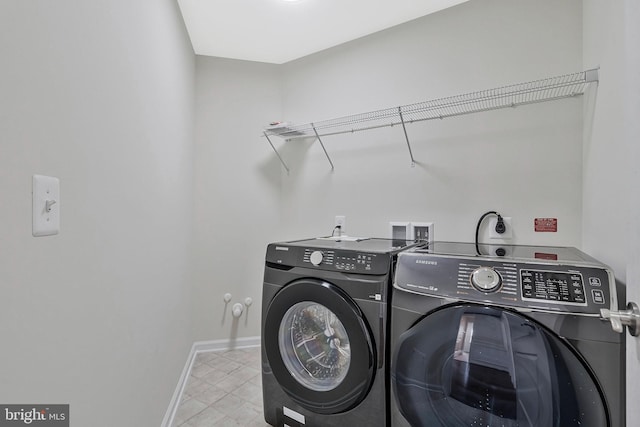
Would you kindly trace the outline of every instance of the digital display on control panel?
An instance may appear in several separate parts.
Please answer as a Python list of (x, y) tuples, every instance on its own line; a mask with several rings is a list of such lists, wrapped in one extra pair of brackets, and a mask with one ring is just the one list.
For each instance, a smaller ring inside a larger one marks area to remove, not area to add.
[(537, 300), (552, 303), (556, 302), (566, 304), (587, 305), (585, 293), (584, 281), (581, 274), (569, 272), (546, 271), (523, 269), (520, 272), (522, 296), (524, 300)]

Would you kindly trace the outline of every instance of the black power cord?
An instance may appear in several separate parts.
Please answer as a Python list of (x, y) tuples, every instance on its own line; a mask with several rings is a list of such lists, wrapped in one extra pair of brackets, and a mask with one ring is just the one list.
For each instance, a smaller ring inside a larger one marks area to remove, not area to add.
[[(499, 234), (503, 234), (506, 230), (506, 226), (504, 220), (500, 214), (495, 211), (488, 211), (481, 216), (477, 224), (475, 236), (475, 244), (477, 255), (482, 255), (479, 248), (479, 230), (482, 223), (485, 218), (489, 215), (497, 215), (497, 221), (495, 227), (495, 231)], [(504, 248), (499, 248), (496, 252), (498, 256), (504, 256), (505, 252)]]

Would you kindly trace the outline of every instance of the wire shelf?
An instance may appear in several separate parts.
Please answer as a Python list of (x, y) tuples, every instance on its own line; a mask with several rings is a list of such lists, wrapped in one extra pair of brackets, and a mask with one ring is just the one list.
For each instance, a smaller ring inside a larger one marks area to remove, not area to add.
[(410, 153), (411, 149), (406, 130), (405, 124), (507, 108), (583, 95), (588, 84), (598, 81), (598, 69), (593, 69), (580, 72), (474, 92), (412, 104), (384, 109), (299, 125), (285, 124), (276, 124), (264, 129), (264, 137), (277, 136), (288, 140), (292, 139), (314, 137), (319, 139), (322, 137), (399, 125), (403, 126)]

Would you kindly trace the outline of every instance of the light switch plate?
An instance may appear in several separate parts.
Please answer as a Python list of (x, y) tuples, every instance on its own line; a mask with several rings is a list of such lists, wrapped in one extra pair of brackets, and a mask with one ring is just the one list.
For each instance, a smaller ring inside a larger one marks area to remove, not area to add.
[(59, 178), (39, 175), (33, 175), (32, 200), (32, 234), (36, 237), (59, 234), (60, 222), (60, 195)]

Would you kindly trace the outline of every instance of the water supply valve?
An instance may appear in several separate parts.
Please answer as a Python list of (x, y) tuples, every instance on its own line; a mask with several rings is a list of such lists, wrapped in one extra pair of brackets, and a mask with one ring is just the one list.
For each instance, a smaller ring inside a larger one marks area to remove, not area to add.
[(238, 303), (237, 303), (233, 305), (232, 309), (232, 313), (233, 317), (238, 318), (241, 316), (244, 310), (244, 306), (242, 304)]
[(632, 336), (636, 337), (640, 335), (640, 310), (637, 304), (633, 302), (629, 302), (627, 305), (627, 310), (621, 310), (617, 311), (615, 310), (601, 309), (600, 311), (601, 319), (610, 321), (610, 322), (614, 331), (620, 333), (624, 333), (624, 326), (627, 326), (629, 332)]

